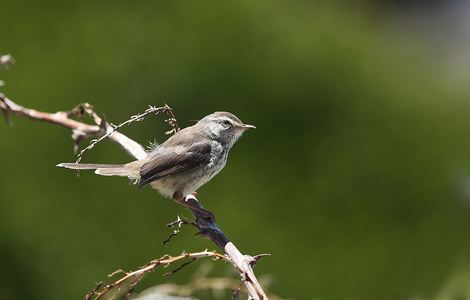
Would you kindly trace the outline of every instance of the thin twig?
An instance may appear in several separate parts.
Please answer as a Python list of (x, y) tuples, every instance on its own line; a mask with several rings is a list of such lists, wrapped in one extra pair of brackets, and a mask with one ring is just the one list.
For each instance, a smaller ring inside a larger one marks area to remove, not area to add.
[[(126, 125), (128, 125), (134, 122), (139, 122), (144, 120), (147, 115), (154, 113), (156, 116), (160, 113), (165, 113), (170, 115), (172, 120), (174, 117), (171, 107), (169, 107), (166, 103), (165, 106), (161, 107), (150, 106), (145, 112), (131, 116), (129, 119), (117, 125), (110, 123), (103, 123), (107, 125), (104, 125), (106, 133), (96, 139), (91, 140), (90, 144), (78, 153), (76, 163), (79, 163), (83, 157), (84, 153), (89, 150), (93, 148), (96, 144), (100, 142), (114, 133), (120, 128)], [(177, 124), (168, 122), (170, 125)]]
[(92, 300), (94, 295), (96, 294), (96, 293), (101, 287), (103, 283), (104, 282), (100, 282), (98, 283), (97, 283), (95, 287), (86, 294), (84, 299), (87, 300)]
[(259, 254), (251, 257), (251, 260), (248, 261), (248, 262), (253, 268), (260, 259), (264, 257), (271, 256), (271, 254), (267, 253), (261, 253), (263, 254)]
[[(80, 136), (84, 139), (89, 137), (100, 136), (105, 133), (104, 132), (103, 128), (98, 125), (89, 124), (72, 119), (67, 112), (62, 112), (50, 113), (38, 111), (21, 106), (8, 98), (0, 95), (0, 110), (8, 115), (14, 115), (27, 118), (34, 120), (46, 122), (70, 129), (73, 131), (72, 137), (74, 138)], [(145, 158), (147, 155), (146, 149), (136, 142), (116, 130), (115, 132), (108, 136), (109, 139), (118, 144), (129, 154), (137, 159)], [(101, 118), (97, 117), (94, 121), (98, 124), (102, 123)]]
[(164, 246), (168, 244), (173, 237), (177, 236), (180, 232), (183, 225), (191, 225), (197, 227), (197, 223), (194, 222), (186, 219), (179, 216), (178, 215), (176, 220), (172, 222), (167, 224), (167, 227), (171, 228), (175, 228), (176, 227), (162, 243)]
[[(169, 117), (171, 118), (164, 120), (173, 128), (169, 131), (168, 131), (164, 133), (168, 135), (173, 134), (179, 131), (180, 129), (180, 127), (178, 125), (177, 120), (172, 109), (171, 109), (166, 113), (171, 116)], [(169, 108), (168, 104), (165, 103), (165, 106)]]
[(195, 258), (194, 258), (191, 260), (181, 264), (180, 266), (175, 269), (164, 274), (164, 276), (169, 276), (174, 274), (182, 269), (188, 265), (192, 263), (197, 259)]
[(134, 281), (133, 279), (129, 286), (126, 294), (123, 299), (124, 300), (128, 300), (132, 294), (134, 290), (137, 285), (142, 279), (144, 274), (140, 274), (135, 276)]
[(184, 259), (191, 258), (191, 261), (184, 264), (168, 274), (169, 275), (173, 274), (178, 271), (191, 262), (200, 258), (207, 257), (217, 260), (221, 260), (230, 261), (230, 259), (226, 256), (213, 251), (204, 250), (206, 251), (190, 253), (183, 253), (177, 256), (172, 256), (166, 255), (158, 259), (154, 260), (132, 272), (125, 272), (121, 270), (115, 271), (108, 276), (114, 276), (121, 273), (125, 274), (124, 276), (100, 289), (100, 286), (96, 287), (86, 295), (93, 295), (88, 299), (97, 300), (102, 299), (110, 290), (121, 285), (129, 279), (133, 279), (126, 292), (126, 296), (134, 288), (146, 273), (153, 272), (158, 266), (167, 266)]

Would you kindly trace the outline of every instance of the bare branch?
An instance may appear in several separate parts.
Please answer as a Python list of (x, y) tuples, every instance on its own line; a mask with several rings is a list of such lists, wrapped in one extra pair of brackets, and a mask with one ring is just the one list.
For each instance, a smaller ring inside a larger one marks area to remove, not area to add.
[[(168, 114), (170, 115), (170, 118), (166, 120), (165, 120), (172, 128), (173, 129), (164, 133), (168, 134), (172, 134), (178, 132), (180, 129), (178, 125), (177, 121), (175, 117), (172, 109), (169, 109), (167, 113)], [(165, 102), (165, 106), (168, 107), (170, 107), (166, 104)]]
[[(205, 263), (203, 263), (195, 273), (194, 279), (185, 284), (168, 283), (164, 283), (156, 285), (144, 290), (138, 294), (134, 295), (135, 299), (141, 299), (143, 300), (149, 298), (151, 299), (150, 295), (172, 295), (178, 297), (184, 297), (193, 296), (202, 291), (212, 291), (216, 297), (214, 298), (220, 298), (223, 292), (227, 296), (231, 293), (233, 299), (239, 299), (241, 292), (246, 293), (243, 282), (229, 277), (208, 277), (212, 265)], [(268, 276), (264, 276), (260, 279), (265, 286), (269, 286), (271, 282), (271, 278)], [(269, 299), (274, 300), (281, 300), (282, 298), (275, 294), (269, 293)]]
[(141, 281), (145, 274), (152, 272), (157, 268), (161, 266), (166, 267), (172, 264), (188, 258), (192, 259), (191, 260), (181, 265), (176, 269), (164, 275), (167, 276), (175, 273), (197, 259), (207, 257), (216, 260), (221, 260), (230, 261), (228, 257), (213, 251), (204, 250), (206, 251), (191, 253), (183, 253), (177, 256), (172, 256), (166, 255), (158, 259), (153, 260), (135, 271), (127, 272), (120, 270), (115, 271), (108, 275), (108, 277), (112, 277), (118, 274), (125, 274), (121, 278), (103, 287), (101, 283), (87, 294), (85, 298), (87, 300), (100, 300), (114, 288), (123, 287), (123, 284), (130, 280), (131, 282), (125, 291), (127, 297), (131, 294), (136, 285)]
[(172, 228), (176, 228), (170, 234), (163, 242), (163, 244), (164, 246), (168, 244), (172, 238), (176, 236), (180, 233), (183, 224), (184, 225), (191, 225), (195, 227), (198, 227), (197, 223), (191, 221), (184, 218), (182, 218), (179, 216), (177, 216), (177, 220), (167, 224), (167, 227)]
[[(255, 259), (251, 256), (242, 254), (236, 247), (224, 234), (218, 227), (213, 219), (202, 206), (195, 196), (191, 194), (185, 197), (184, 201), (186, 206), (189, 208), (196, 219), (196, 223), (199, 230), (199, 235), (206, 237), (213, 241), (218, 247), (222, 249), (231, 260), (240, 275), (242, 280), (247, 288), (249, 294), (252, 299), (269, 299), (259, 283), (253, 271), (252, 267), (253, 261), (257, 261), (259, 257)], [(261, 255), (266, 257), (266, 254)]]
[(164, 276), (170, 276), (174, 274), (182, 269), (196, 260), (196, 258), (193, 258), (193, 259), (180, 265), (180, 266), (175, 269), (164, 274)]
[[(172, 110), (169, 106), (165, 104), (165, 106), (161, 107), (149, 106), (149, 108), (143, 113), (131, 116), (129, 119), (117, 125), (111, 124), (113, 123), (108, 123), (99, 118), (95, 113), (91, 111), (93, 115), (95, 122), (101, 126), (99, 127), (104, 127), (106, 133), (102, 135), (97, 139), (93, 139), (89, 145), (78, 153), (76, 163), (80, 162), (85, 152), (91, 149), (98, 143), (108, 137), (111, 137), (117, 130), (125, 125), (128, 125), (134, 122), (139, 122), (143, 120), (147, 115), (154, 113), (156, 116), (160, 113), (165, 113), (171, 116), (169, 120), (173, 120), (174, 116)], [(137, 159), (145, 158), (148, 154), (138, 153), (138, 157), (134, 155)], [(178, 128), (176, 122), (171, 122), (167, 120), (167, 122), (174, 128), (172, 129)]]
[[(79, 154), (79, 159), (87, 149), (90, 149), (99, 142), (107, 137), (119, 145), (129, 154), (137, 159), (142, 159), (146, 157), (147, 153), (141, 145), (116, 130), (127, 124), (138, 121), (149, 114), (164, 112), (170, 115), (170, 119), (166, 121), (174, 128), (167, 133), (176, 132), (179, 128), (174, 117), (172, 110), (166, 105), (162, 107), (151, 107), (143, 113), (132, 117), (128, 120), (116, 126), (108, 123), (94, 112), (90, 104), (83, 104), (69, 112), (65, 112), (49, 113), (38, 111), (21, 106), (9, 99), (0, 95), (0, 110), (7, 116), (11, 114), (20, 117), (28, 118), (34, 120), (46, 122), (64, 127), (72, 130), (72, 136), (75, 142), (78, 143), (86, 138), (93, 137), (99, 137)], [(247, 255), (243, 255), (218, 227), (212, 213), (204, 208), (194, 195), (187, 195), (181, 204), (190, 209), (196, 220), (196, 221), (190, 224), (199, 228), (199, 235), (207, 238), (214, 242), (219, 248), (225, 252), (227, 258), (234, 265), (247, 289), (251, 299), (268, 299), (264, 291), (258, 281), (253, 271), (252, 266), (259, 258), (259, 256), (252, 257)], [(79, 113), (88, 115), (92, 117), (95, 124), (89, 124), (72, 119), (71, 116), (81, 115)], [(143, 272), (154, 269), (157, 265), (150, 264), (133, 273), (129, 273), (121, 280), (125, 280), (132, 276), (137, 276)], [(130, 283), (131, 290), (135, 287), (141, 279), (140, 278)], [(107, 285), (103, 289), (108, 290), (114, 286)], [(123, 282), (118, 280), (117, 285)]]
[[(78, 121), (70, 118), (70, 113), (64, 112), (49, 113), (38, 111), (24, 107), (3, 96), (0, 95), (0, 109), (4, 114), (8, 115), (12, 114), (17, 116), (50, 123), (73, 130), (72, 131), (72, 137), (75, 139), (79, 138), (83, 139), (91, 137), (100, 136), (110, 130), (108, 124), (104, 129), (101, 120), (97, 115), (94, 121), (101, 125), (93, 125)], [(137, 159), (145, 158), (147, 154), (144, 148), (138, 143), (117, 131), (114, 131), (106, 137), (118, 144), (129, 154)]]
[(100, 282), (98, 283), (97, 283), (95, 287), (86, 294), (84, 299), (87, 300), (92, 300), (93, 297), (101, 287), (103, 283), (104, 282)]

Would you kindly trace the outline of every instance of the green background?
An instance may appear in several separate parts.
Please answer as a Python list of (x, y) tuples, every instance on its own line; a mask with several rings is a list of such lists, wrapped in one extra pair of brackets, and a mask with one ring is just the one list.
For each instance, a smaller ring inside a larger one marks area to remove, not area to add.
[[(273, 279), (269, 291), (289, 299), (469, 299), (470, 199), (464, 180), (470, 162), (469, 113), (470, 89), (452, 79), (418, 36), (393, 29), (389, 21), (394, 18), (386, 6), (340, 2), (302, 1), (26, 1), (1, 1), (0, 53), (11, 53), (18, 63), (0, 75), (7, 85), (1, 90), (13, 100), (25, 106), (51, 112), (67, 110), (86, 100), (115, 124), (151, 105), (172, 105), (181, 126), (187, 126), (208, 113), (219, 110), (231, 111), (247, 123), (257, 125), (257, 130), (246, 133), (234, 147), (225, 170), (199, 190), (199, 199), (216, 214), (219, 225), (244, 253), (272, 253), (255, 267), (257, 275), (267, 274)], [(215, 248), (209, 241), (193, 237), (194, 229), (187, 228), (165, 248), (161, 244), (169, 232), (165, 225), (179, 214), (189, 215), (182, 208), (148, 188), (139, 191), (122, 178), (99, 177), (89, 172), (76, 173), (54, 167), (57, 163), (75, 161), (69, 130), (12, 116), (13, 128), (0, 124), (0, 290), (1, 299), (78, 299), (115, 268), (132, 269), (166, 253), (171, 254)], [(161, 117), (149, 118), (122, 131), (143, 144), (155, 140), (163, 142), (167, 128)], [(131, 159), (116, 146), (106, 140), (85, 156), (83, 162), (122, 163)], [(141, 288), (167, 282), (188, 283), (199, 262), (166, 279), (159, 271), (145, 279)], [(216, 263), (213, 275), (237, 277), (226, 264)], [(198, 295), (205, 300), (213, 298), (211, 292)]]

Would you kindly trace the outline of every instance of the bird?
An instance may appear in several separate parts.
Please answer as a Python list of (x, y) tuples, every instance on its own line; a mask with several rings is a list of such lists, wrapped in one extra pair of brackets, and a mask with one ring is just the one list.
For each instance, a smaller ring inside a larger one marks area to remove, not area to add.
[(253, 125), (244, 124), (238, 117), (231, 113), (221, 111), (209, 114), (193, 125), (179, 130), (162, 143), (149, 150), (146, 158), (137, 160), (124, 164), (61, 163), (56, 166), (69, 169), (82, 170), (95, 170), (96, 174), (106, 176), (118, 176), (127, 177), (141, 188), (148, 185), (160, 192), (165, 197), (171, 198), (180, 203), (185, 196), (196, 193), (199, 188), (208, 182), (225, 167), (229, 151), (246, 130), (255, 129)]

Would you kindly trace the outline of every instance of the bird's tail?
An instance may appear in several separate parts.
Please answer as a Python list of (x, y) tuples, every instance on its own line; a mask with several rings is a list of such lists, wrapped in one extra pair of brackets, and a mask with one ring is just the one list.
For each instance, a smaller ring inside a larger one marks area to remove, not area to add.
[(61, 163), (56, 166), (61, 167), (69, 169), (82, 170), (95, 170), (95, 174), (106, 176), (118, 176), (127, 177), (133, 180), (139, 180), (140, 175), (139, 174), (139, 166), (134, 162), (129, 163), (121, 165), (115, 164), (92, 164), (70, 163)]

